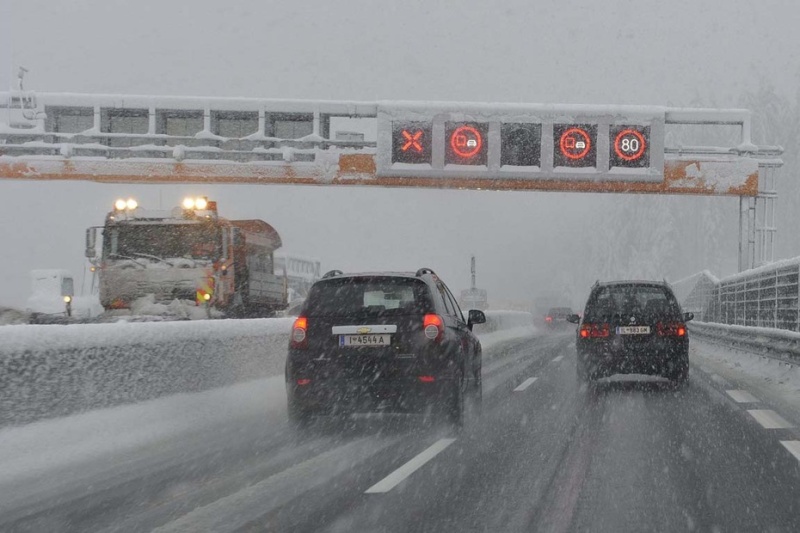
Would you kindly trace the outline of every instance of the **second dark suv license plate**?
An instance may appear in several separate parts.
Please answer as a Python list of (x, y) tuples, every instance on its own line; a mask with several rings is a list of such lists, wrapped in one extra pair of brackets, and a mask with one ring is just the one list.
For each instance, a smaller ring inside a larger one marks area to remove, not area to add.
[(616, 328), (616, 333), (622, 335), (635, 335), (650, 334), (650, 326), (620, 326)]
[(339, 335), (339, 345), (344, 347), (351, 346), (389, 346), (391, 343), (391, 335), (387, 334), (382, 334), (378, 335)]

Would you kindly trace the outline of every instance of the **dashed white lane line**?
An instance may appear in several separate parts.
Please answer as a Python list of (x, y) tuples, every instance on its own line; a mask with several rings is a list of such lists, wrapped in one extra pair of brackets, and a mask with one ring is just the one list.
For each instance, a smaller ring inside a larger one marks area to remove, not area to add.
[(556, 357), (551, 361), (555, 362), (559, 362), (563, 359), (563, 355), (560, 355)]
[(793, 455), (800, 461), (800, 441), (780, 441), (783, 446)]
[(793, 427), (793, 425), (784, 419), (778, 414), (771, 410), (748, 410), (747, 412), (760, 424), (766, 429), (784, 429)]
[(449, 438), (441, 439), (419, 454), (377, 483), (365, 491), (369, 494), (388, 492), (453, 443), (457, 439)]
[(522, 382), (521, 384), (514, 389), (513, 388), (513, 392), (521, 392), (525, 390), (537, 380), (537, 378), (535, 377), (531, 377)]
[(726, 392), (732, 399), (738, 403), (758, 403), (760, 400), (748, 392), (744, 390), (733, 389), (735, 390), (726, 390)]

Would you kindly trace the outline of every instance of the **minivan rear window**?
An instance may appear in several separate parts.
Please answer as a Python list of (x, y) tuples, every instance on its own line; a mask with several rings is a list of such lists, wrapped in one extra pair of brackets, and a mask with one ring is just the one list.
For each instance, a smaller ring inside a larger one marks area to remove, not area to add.
[(676, 299), (670, 290), (664, 286), (646, 285), (616, 285), (612, 286), (601, 287), (594, 293), (593, 297), (588, 303), (585, 313), (588, 319), (604, 317), (611, 317), (615, 315), (636, 314), (646, 315), (671, 316), (679, 315), (680, 311)]
[(422, 314), (431, 312), (432, 306), (428, 288), (424, 282), (411, 278), (389, 277), (359, 277), (328, 280), (319, 282), (312, 287), (305, 308), (304, 315), (313, 317), (332, 316), (396, 316), (412, 314)]

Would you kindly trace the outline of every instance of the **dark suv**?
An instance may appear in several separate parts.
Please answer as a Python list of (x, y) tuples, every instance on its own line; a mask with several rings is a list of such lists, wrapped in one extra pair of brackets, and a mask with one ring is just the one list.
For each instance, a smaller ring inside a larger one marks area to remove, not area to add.
[(582, 320), (578, 315), (571, 315), (568, 321), (581, 324), (577, 331), (577, 374), (580, 380), (585, 381), (615, 374), (641, 374), (660, 375), (679, 383), (687, 380), (689, 367), (688, 350), (689, 344), (687, 322), (693, 318), (693, 313), (683, 313), (668, 283), (643, 281), (620, 281), (594, 284), (588, 299)]
[(485, 322), (484, 312), (470, 309), (466, 322), (453, 294), (431, 269), (424, 268), (414, 273), (372, 273), (344, 274), (339, 271), (329, 272), (313, 285), (292, 330), (286, 366), (286, 380), (289, 418), (296, 423), (304, 423), (315, 414), (344, 414), (357, 411), (434, 412), (444, 414), (457, 426), (463, 423), (465, 394), (471, 394), (479, 402), (481, 395), (481, 344), (472, 331), (473, 325)]

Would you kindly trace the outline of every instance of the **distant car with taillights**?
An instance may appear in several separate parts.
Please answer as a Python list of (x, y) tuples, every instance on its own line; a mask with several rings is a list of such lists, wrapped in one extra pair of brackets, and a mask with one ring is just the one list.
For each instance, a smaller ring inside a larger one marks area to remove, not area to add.
[(572, 309), (568, 307), (554, 307), (549, 309), (544, 319), (547, 327), (551, 329), (563, 329), (570, 326), (570, 324), (567, 320), (573, 313)]
[(442, 416), (456, 425), (463, 424), (466, 396), (480, 402), (482, 390), (482, 355), (480, 342), (472, 331), (474, 325), (484, 323), (487, 319), (481, 310), (470, 310), (465, 318), (454, 296), (441, 279), (431, 269), (423, 268), (414, 273), (394, 273), (388, 272), (347, 274), (332, 270), (313, 285), (292, 330), (285, 372), (289, 415), (291, 421), (299, 425), (309, 421), (313, 415), (333, 415), (368, 411), (423, 413)]
[(663, 376), (677, 383), (685, 382), (688, 378), (689, 364), (689, 340), (687, 322), (693, 319), (693, 313), (683, 313), (669, 285), (665, 282), (643, 281), (615, 281), (595, 284), (592, 288), (582, 317), (571, 315), (569, 321), (578, 324), (576, 344), (577, 354), (577, 375), (580, 381), (590, 381), (615, 374), (643, 374)]

